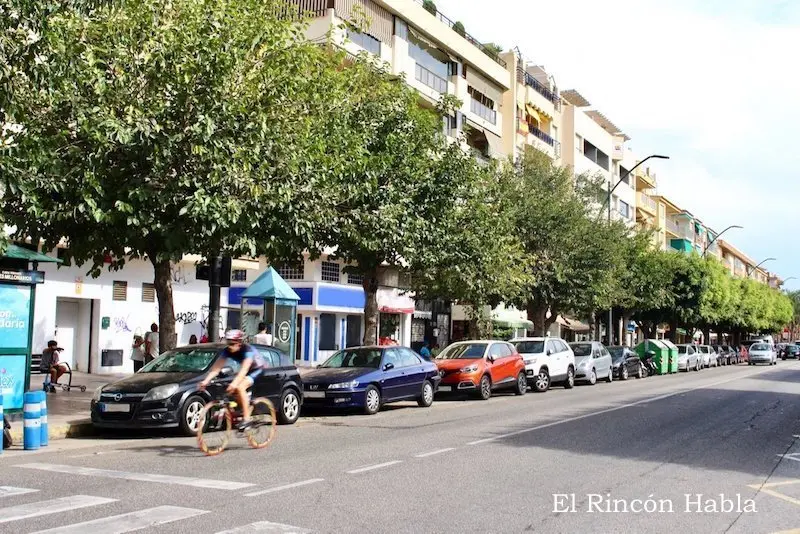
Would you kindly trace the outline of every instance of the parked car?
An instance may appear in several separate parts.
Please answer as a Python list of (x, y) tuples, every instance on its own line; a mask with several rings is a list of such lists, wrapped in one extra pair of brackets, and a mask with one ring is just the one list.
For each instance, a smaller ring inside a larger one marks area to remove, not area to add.
[(795, 359), (800, 359), (800, 346), (792, 344), (787, 346), (782, 357), (783, 361), (790, 358)]
[(504, 389), (512, 389), (518, 396), (526, 393), (528, 385), (523, 358), (512, 344), (508, 342), (493, 340), (478, 340), (452, 343), (435, 359), (442, 376), (441, 384), (450, 387), (452, 391), (466, 391), (475, 392), (482, 400), (488, 400), (494, 391)]
[(612, 358), (613, 374), (621, 380), (626, 380), (632, 376), (639, 378), (643, 378), (647, 373), (643, 363), (637, 354), (627, 347), (619, 346), (612, 346), (607, 348)]
[(777, 356), (773, 345), (766, 343), (755, 343), (750, 346), (748, 353), (749, 358), (748, 365), (756, 365), (760, 363), (766, 363), (769, 365), (777, 365)]
[(734, 365), (740, 363), (741, 357), (740, 351), (739, 351), (738, 347), (731, 345), (725, 346), (727, 358), (727, 365)]
[(575, 376), (575, 357), (572, 350), (564, 340), (560, 338), (529, 337), (531, 338), (518, 338), (511, 340), (517, 351), (522, 355), (528, 384), (534, 392), (545, 392), (554, 384), (563, 385), (566, 389), (570, 389), (574, 386)]
[[(199, 428), (201, 410), (217, 391), (213, 387), (206, 391), (199, 391), (198, 385), (225, 346), (222, 342), (187, 346), (163, 353), (134, 374), (98, 388), (91, 401), (91, 418), (94, 426), (108, 428), (178, 428), (187, 435), (195, 435)], [(256, 379), (251, 391), (254, 397), (267, 397), (274, 403), (280, 423), (291, 424), (298, 419), (303, 400), (303, 383), (292, 358), (275, 348), (261, 345), (251, 345), (259, 351), (270, 365), (268, 370)], [(238, 371), (238, 365), (231, 361), (219, 376), (217, 380), (224, 385), (230, 382)]]
[(716, 355), (717, 366), (727, 365), (727, 350), (724, 346), (720, 345), (715, 345), (712, 347)]
[(678, 349), (678, 370), (690, 371), (688, 370), (700, 371), (702, 364), (702, 356), (698, 351), (696, 345), (685, 344), (677, 345)]
[(305, 374), (303, 378), (306, 405), (336, 408), (361, 408), (368, 415), (376, 414), (384, 404), (405, 400), (416, 400), (420, 407), (430, 407), (441, 379), (437, 364), (424, 359), (410, 348), (399, 346), (366, 346), (348, 348), (337, 352), (321, 365)]
[(589, 384), (594, 385), (598, 378), (604, 379), (608, 382), (613, 382), (614, 376), (612, 358), (608, 350), (599, 342), (591, 341), (593, 342), (581, 342), (569, 343), (575, 356), (576, 376), (576, 380), (588, 382)]
[(715, 367), (718, 365), (716, 352), (714, 350), (710, 345), (699, 345), (698, 347), (699, 351), (702, 356), (702, 362), (704, 367), (708, 368)]

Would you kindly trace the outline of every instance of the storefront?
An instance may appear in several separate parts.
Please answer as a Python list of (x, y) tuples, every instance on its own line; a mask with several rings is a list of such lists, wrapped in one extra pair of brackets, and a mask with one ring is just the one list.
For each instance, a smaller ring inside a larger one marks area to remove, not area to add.
[(413, 299), (408, 293), (403, 293), (396, 288), (379, 288), (377, 294), (377, 301), (379, 313), (379, 328), (378, 335), (379, 343), (384, 344), (391, 343), (406, 346), (411, 346), (411, 319), (415, 309)]
[(427, 340), (432, 347), (445, 348), (450, 342), (451, 312), (450, 303), (439, 299), (433, 301), (415, 300), (415, 308), (412, 316), (411, 335), (411, 347), (418, 351)]

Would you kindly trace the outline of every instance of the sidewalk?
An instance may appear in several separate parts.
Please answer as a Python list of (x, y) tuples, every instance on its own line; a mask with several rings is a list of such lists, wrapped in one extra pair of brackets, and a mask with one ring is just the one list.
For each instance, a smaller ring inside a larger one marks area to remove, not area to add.
[[(67, 392), (60, 388), (54, 393), (47, 393), (48, 427), (50, 440), (90, 435), (93, 430), (90, 417), (90, 407), (91, 399), (96, 389), (103, 385), (114, 381), (127, 375), (98, 375), (82, 373), (77, 371), (73, 373), (71, 390)], [(22, 423), (22, 413), (7, 416), (12, 426), (11, 432), (15, 445), (21, 445), (23, 436)], [(31, 376), (31, 390), (41, 389), (43, 375), (35, 374)], [(86, 386), (86, 391), (81, 393), (79, 386)], [(68, 377), (62, 377), (62, 381), (65, 385)]]

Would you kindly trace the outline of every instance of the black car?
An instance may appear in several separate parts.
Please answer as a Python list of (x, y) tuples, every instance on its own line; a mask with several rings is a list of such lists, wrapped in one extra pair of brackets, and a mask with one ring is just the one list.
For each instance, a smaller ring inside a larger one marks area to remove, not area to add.
[[(187, 435), (197, 434), (200, 412), (216, 391), (198, 391), (198, 385), (226, 345), (219, 343), (186, 346), (164, 353), (133, 375), (98, 388), (91, 402), (91, 417), (94, 425), (103, 428), (178, 428)], [(262, 354), (270, 366), (255, 382), (251, 390), (253, 397), (267, 397), (274, 403), (280, 423), (292, 424), (298, 419), (303, 399), (303, 388), (302, 381), (292, 359), (278, 349), (261, 345), (251, 345)], [(237, 370), (236, 362), (229, 362), (217, 379), (223, 385), (233, 379)]]
[(789, 358), (796, 359), (800, 359), (800, 346), (795, 344), (788, 344), (785, 348), (782, 355), (782, 359), (785, 360)]
[(626, 380), (630, 377), (634, 377), (643, 378), (647, 374), (643, 364), (639, 356), (628, 347), (616, 346), (612, 346), (607, 348), (612, 357), (613, 375), (621, 380)]
[(712, 348), (715, 354), (717, 361), (717, 365), (720, 366), (727, 365), (727, 351), (728, 353), (727, 347), (720, 345), (713, 345)]

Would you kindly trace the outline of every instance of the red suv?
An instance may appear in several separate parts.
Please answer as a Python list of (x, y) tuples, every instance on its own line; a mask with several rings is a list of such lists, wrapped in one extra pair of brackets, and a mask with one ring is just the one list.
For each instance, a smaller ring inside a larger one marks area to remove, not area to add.
[(435, 360), (442, 376), (440, 386), (449, 386), (452, 391), (467, 391), (476, 392), (480, 399), (486, 400), (490, 398), (493, 391), (500, 389), (513, 389), (517, 395), (524, 395), (528, 389), (523, 358), (510, 343), (494, 340), (476, 340), (459, 342), (449, 345)]

